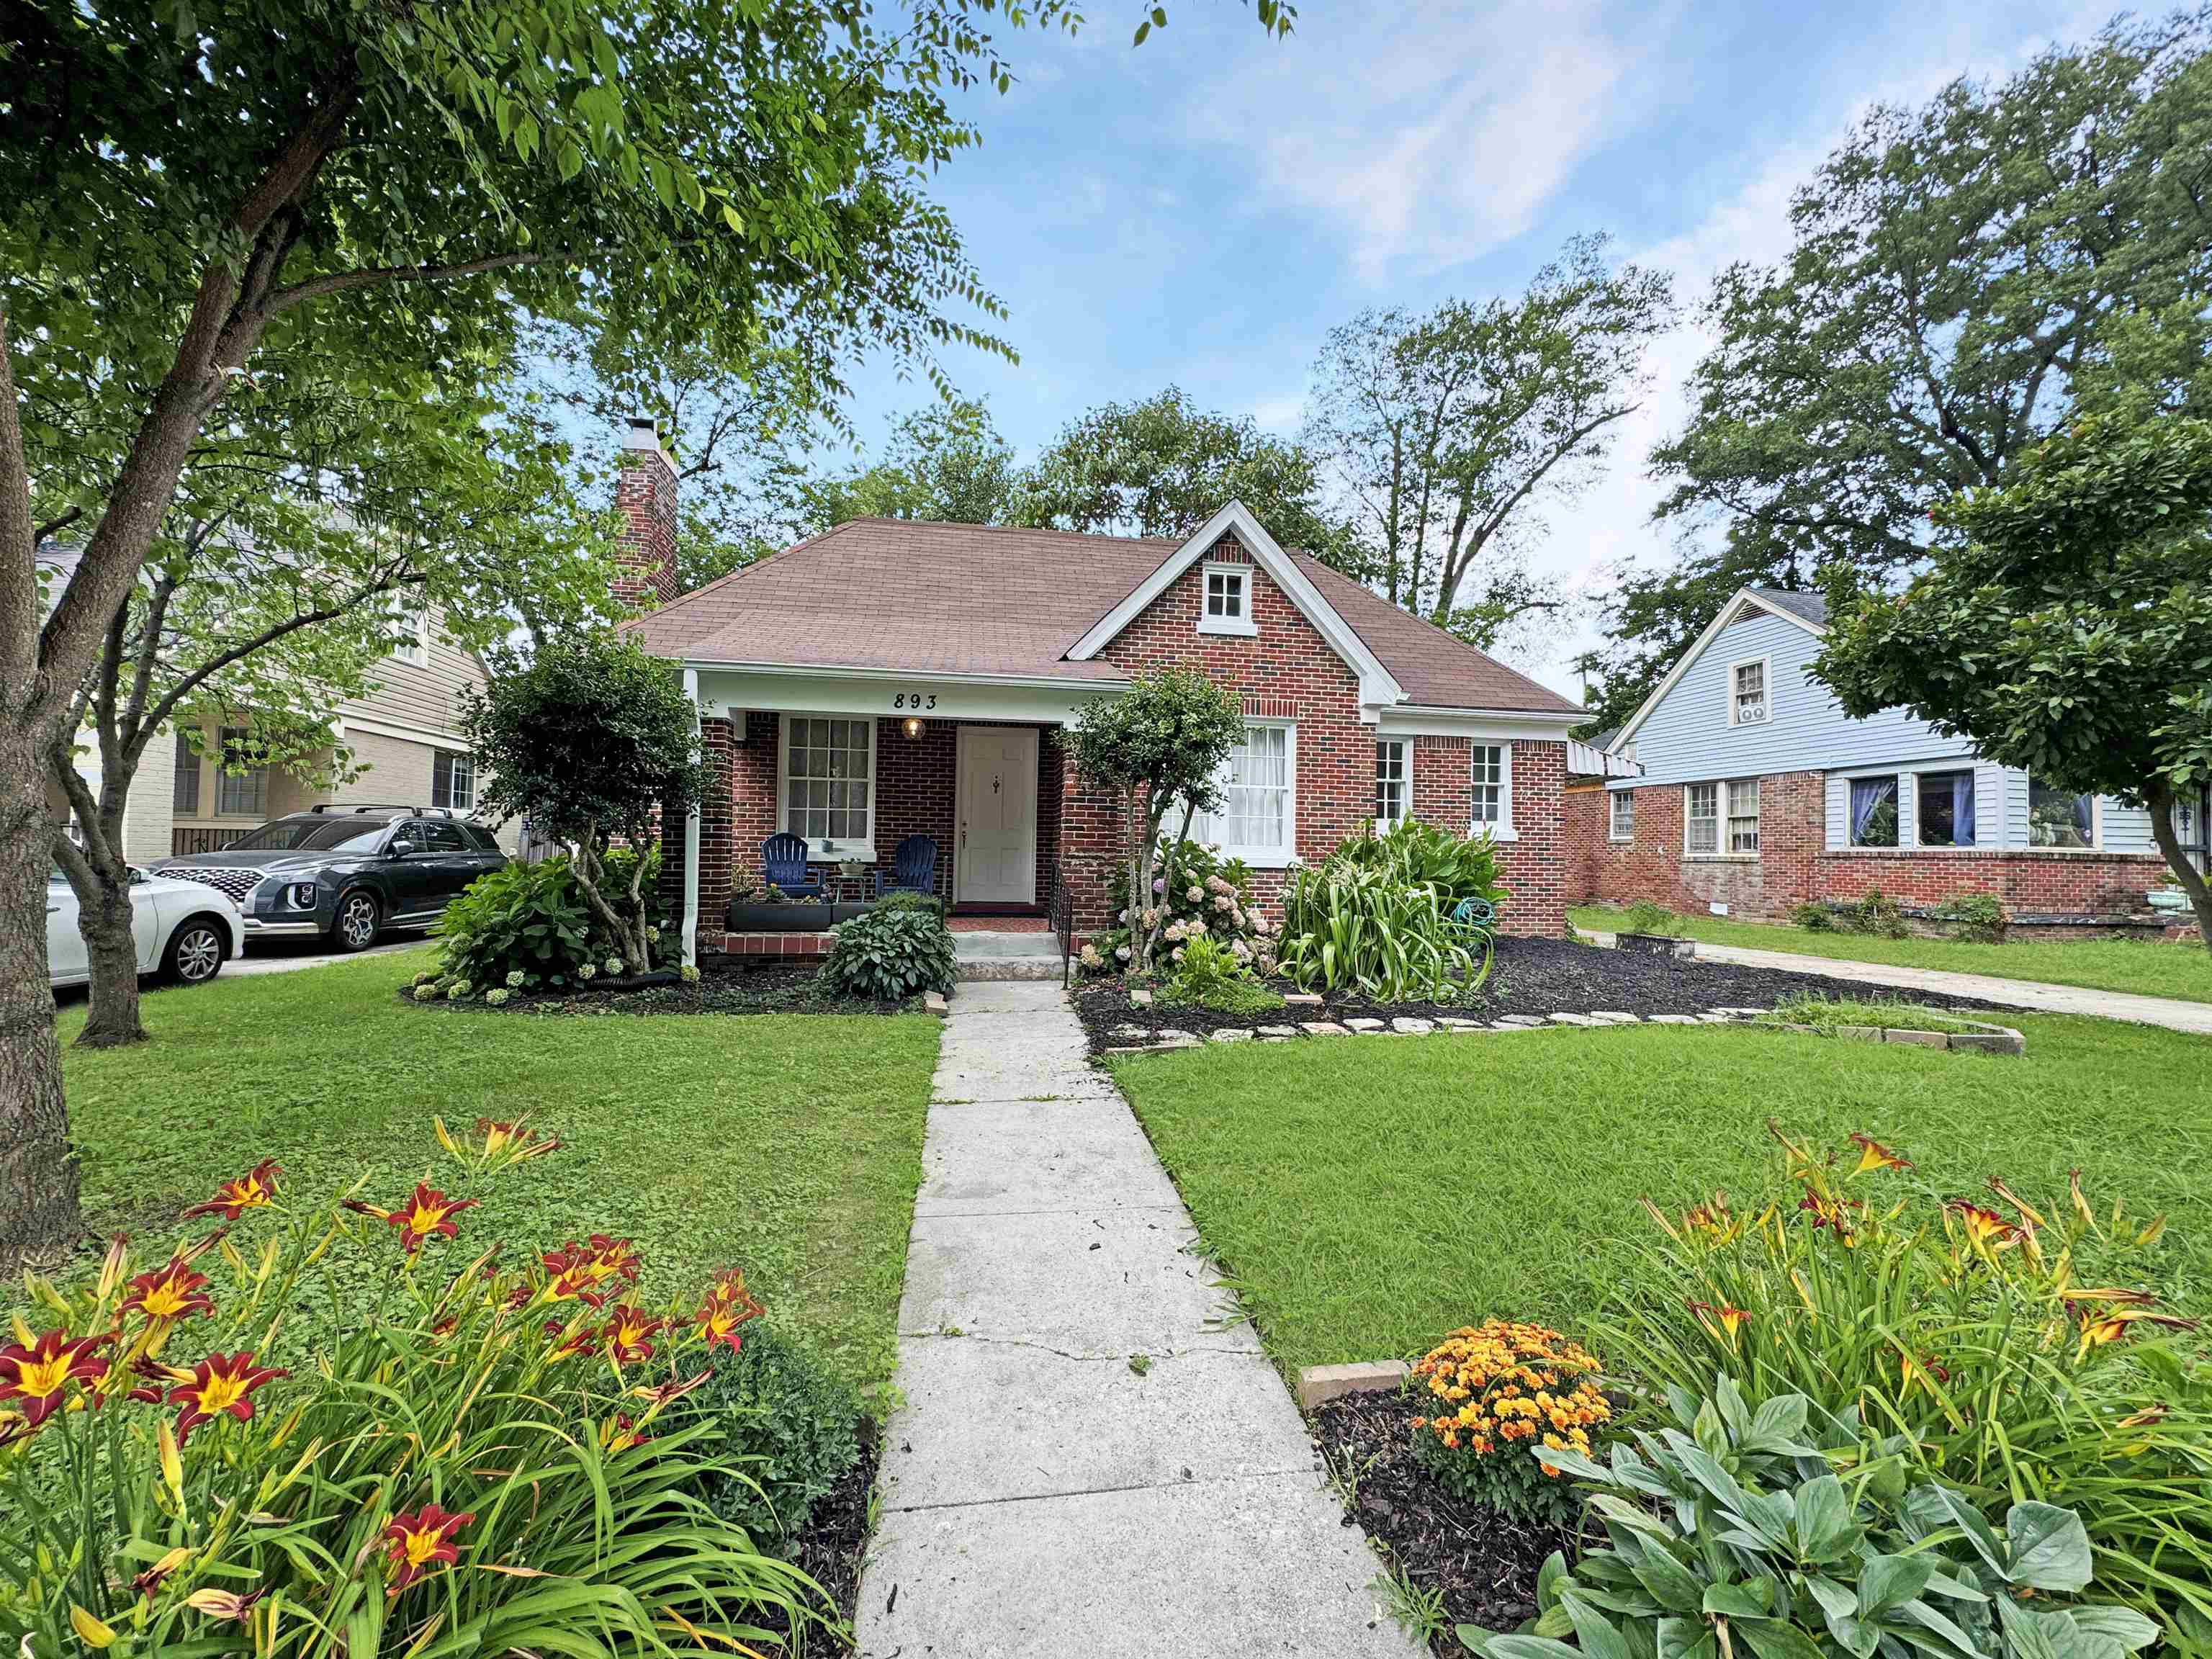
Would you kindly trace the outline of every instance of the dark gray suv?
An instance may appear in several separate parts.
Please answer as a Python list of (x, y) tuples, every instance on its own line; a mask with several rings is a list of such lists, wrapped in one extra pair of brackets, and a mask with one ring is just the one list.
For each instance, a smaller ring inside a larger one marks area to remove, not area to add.
[(447, 811), (402, 805), (325, 805), (271, 821), (221, 851), (163, 860), (154, 867), (155, 874), (201, 882), (227, 894), (244, 915), (246, 939), (324, 936), (338, 951), (364, 950), (388, 930), (426, 927), (469, 883), (508, 861), (489, 830)]

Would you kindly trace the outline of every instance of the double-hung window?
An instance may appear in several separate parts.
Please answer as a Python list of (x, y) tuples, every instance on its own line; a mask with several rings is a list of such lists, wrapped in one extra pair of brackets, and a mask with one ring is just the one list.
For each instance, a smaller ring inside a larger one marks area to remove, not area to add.
[(1973, 847), (1977, 839), (1975, 778), (1971, 769), (1917, 775), (1916, 781), (1917, 843), (1923, 848)]
[(1633, 840), (1635, 830), (1635, 797), (1632, 790), (1619, 790), (1608, 793), (1609, 839), (1615, 842), (1629, 842)]
[(1411, 779), (1409, 740), (1403, 739), (1381, 739), (1376, 745), (1375, 799), (1375, 819), (1378, 829), (1385, 829), (1406, 817), (1409, 814)]
[(185, 732), (180, 729), (176, 732), (173, 779), (173, 811), (176, 816), (191, 817), (198, 814), (200, 803), (200, 754), (188, 740)]
[(246, 728), (223, 727), (220, 733), (219, 770), (217, 811), (220, 815), (262, 817), (265, 815), (267, 766), (243, 764), (240, 759), (250, 741), (250, 733)]
[(1719, 852), (1719, 785), (1711, 782), (1686, 784), (1684, 792), (1685, 830), (1685, 852), (1692, 856), (1712, 856)]
[(1201, 567), (1203, 599), (1198, 625), (1199, 632), (1249, 635), (1257, 634), (1257, 626), (1252, 614), (1250, 566), (1209, 562)]
[(1257, 866), (1279, 868), (1287, 866), (1294, 855), (1296, 825), (1296, 728), (1294, 723), (1254, 720), (1246, 724), (1243, 741), (1232, 750), (1222, 775), (1223, 800), (1218, 811), (1194, 817), (1191, 834), (1202, 842), (1218, 847), (1224, 854)]
[(2088, 850), (2096, 845), (2097, 816), (2093, 795), (2066, 791), (2031, 777), (2028, 787), (2028, 817), (2029, 843), (2032, 847)]
[(1730, 685), (1729, 724), (1733, 725), (1765, 724), (1769, 714), (1769, 662), (1762, 658), (1732, 664), (1729, 670)]
[(1506, 745), (1476, 743), (1470, 747), (1471, 833), (1479, 835), (1486, 831), (1501, 839), (1511, 836), (1510, 747)]
[(475, 805), (474, 764), (472, 753), (440, 750), (434, 757), (431, 805), (458, 811), (470, 811)]
[(872, 812), (875, 767), (875, 724), (872, 719), (785, 715), (783, 721), (781, 828), (836, 855), (872, 856)]
[(1726, 846), (1729, 854), (1756, 854), (1759, 850), (1759, 781), (1755, 779), (1731, 781), (1726, 784), (1727, 803)]

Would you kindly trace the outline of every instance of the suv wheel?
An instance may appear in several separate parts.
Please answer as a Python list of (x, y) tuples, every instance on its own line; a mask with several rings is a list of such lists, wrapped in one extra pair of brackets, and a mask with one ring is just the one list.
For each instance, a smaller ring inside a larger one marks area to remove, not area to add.
[(347, 892), (341, 896), (331, 934), (331, 942), (342, 951), (355, 952), (365, 950), (375, 942), (380, 928), (380, 908), (373, 893), (357, 888)]
[(177, 983), (188, 986), (204, 983), (216, 977), (228, 955), (225, 933), (218, 922), (203, 915), (191, 918), (173, 934), (167, 949), (163, 966), (166, 977)]

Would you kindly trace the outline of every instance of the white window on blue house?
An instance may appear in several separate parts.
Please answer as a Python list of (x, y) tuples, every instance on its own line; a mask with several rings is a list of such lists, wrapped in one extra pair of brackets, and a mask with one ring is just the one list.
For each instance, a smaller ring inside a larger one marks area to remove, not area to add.
[(1762, 657), (1730, 665), (1730, 725), (1765, 724), (1769, 716), (1769, 660)]
[(1635, 797), (1632, 791), (1622, 790), (1611, 793), (1608, 797), (1609, 809), (1609, 839), (1615, 842), (1629, 842), (1633, 840), (1635, 827)]
[(1727, 842), (1729, 853), (1738, 855), (1754, 854), (1759, 851), (1759, 781), (1756, 779), (1730, 781), (1726, 786), (1728, 800)]
[(2032, 777), (2029, 781), (2028, 811), (2029, 843), (2032, 847), (2079, 850), (2093, 849), (2096, 844), (2097, 815), (2093, 795), (2063, 790)]
[(1899, 844), (1899, 775), (1893, 775), (1854, 778), (1849, 783), (1849, 842), (1850, 846), (1877, 848), (1895, 848)]
[(1916, 779), (1917, 843), (1924, 848), (1974, 847), (1978, 839), (1974, 773), (1970, 770), (1920, 773)]

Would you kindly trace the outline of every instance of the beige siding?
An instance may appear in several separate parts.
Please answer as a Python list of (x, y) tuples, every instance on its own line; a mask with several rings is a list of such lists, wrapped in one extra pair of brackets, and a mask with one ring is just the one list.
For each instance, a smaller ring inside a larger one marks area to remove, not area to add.
[(341, 719), (361, 718), (441, 734), (457, 732), (461, 712), (460, 690), (465, 686), (481, 690), (488, 681), (477, 659), (446, 638), (433, 618), (426, 665), (417, 665), (392, 654), (383, 659), (371, 670), (374, 685), (367, 696), (342, 703), (337, 712)]
[[(141, 865), (168, 856), (171, 851), (173, 734), (163, 730), (149, 742), (125, 801), (123, 854), (128, 862)], [(91, 732), (83, 735), (83, 748), (76, 758), (76, 770), (98, 796), (102, 769)], [(51, 781), (47, 787), (50, 811), (59, 819), (73, 816), (67, 795)]]

